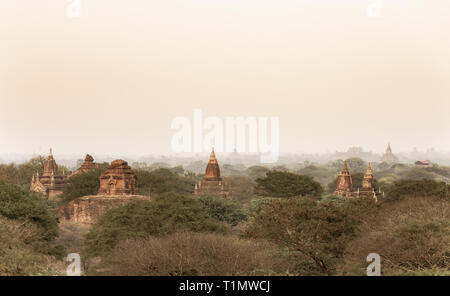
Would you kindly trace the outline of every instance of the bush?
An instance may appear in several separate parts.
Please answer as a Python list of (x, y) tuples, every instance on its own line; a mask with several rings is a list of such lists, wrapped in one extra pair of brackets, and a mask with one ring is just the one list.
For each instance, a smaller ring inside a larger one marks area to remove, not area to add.
[(218, 197), (211, 197), (206, 195), (199, 198), (199, 200), (202, 204), (206, 212), (210, 217), (215, 219), (219, 221), (225, 222), (234, 226), (243, 221), (247, 220), (247, 215), (239, 205), (235, 202)]
[(44, 201), (35, 195), (24, 191), (17, 186), (4, 183), (5, 182), (0, 181), (0, 215), (1, 215), (7, 218), (24, 222), (29, 222), (39, 227), (38, 229), (41, 231), (45, 240), (50, 241), (56, 237), (58, 233), (58, 229), (56, 219), (48, 210)]
[(265, 178), (260, 178), (256, 180), (257, 184), (255, 190), (257, 194), (270, 197), (283, 197), (306, 196), (321, 195), (323, 190), (320, 184), (311, 177), (287, 172), (275, 171), (269, 171)]
[(226, 232), (227, 228), (225, 224), (209, 217), (200, 201), (174, 193), (169, 193), (154, 197), (154, 201), (136, 201), (129, 203), (124, 206), (112, 209), (105, 213), (95, 225), (91, 229), (86, 237), (85, 252), (87, 256), (104, 256), (115, 246), (118, 241), (129, 238), (145, 238), (151, 235), (166, 235), (178, 231), (213, 232)]
[(394, 203), (383, 204), (379, 211), (368, 216), (359, 229), (359, 236), (348, 244), (343, 259), (342, 264), (339, 268), (340, 273), (344, 275), (364, 275), (367, 264), (365, 259), (369, 253), (375, 252), (381, 256), (381, 270), (383, 275), (419, 275), (446, 274), (442, 271), (447, 270), (447, 275), (450, 265), (450, 204), (449, 200), (443, 200), (430, 197), (418, 199), (413, 197), (406, 197), (401, 201)]
[(163, 237), (152, 237), (137, 240), (133, 239), (122, 241), (114, 248), (106, 266), (106, 274), (127, 276), (131, 275), (140, 276), (213, 276), (268, 275), (279, 274), (284, 267), (279, 257), (274, 255), (274, 247), (266, 243), (260, 243), (219, 234), (209, 233), (190, 233), (182, 232)]
[(31, 224), (25, 224), (10, 220), (0, 216), (0, 276), (14, 276), (37, 275), (57, 275), (56, 271), (52, 269), (50, 261), (48, 257), (34, 249), (32, 242), (46, 239), (41, 236), (39, 231), (35, 225)]

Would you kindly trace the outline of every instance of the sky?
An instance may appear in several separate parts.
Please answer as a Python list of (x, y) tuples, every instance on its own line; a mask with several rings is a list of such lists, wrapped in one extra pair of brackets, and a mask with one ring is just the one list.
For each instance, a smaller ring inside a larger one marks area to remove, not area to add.
[(170, 0), (160, 1), (138, 0), (81, 0), (80, 17), (69, 17), (66, 11), (70, 1), (60, 0), (1, 0), (0, 5), (0, 153), (46, 153), (51, 146), (55, 154), (147, 155), (171, 153), (171, 140), (176, 131), (171, 128), (172, 119), (181, 116), (193, 120), (194, 109), (201, 109), (204, 116), (279, 117), (280, 153), (323, 152), (345, 151), (349, 146), (362, 146), (365, 150), (382, 153), (389, 141), (394, 151), (424, 150), (433, 147), (440, 151), (450, 151), (450, 115), (450, 2), (446, 0), (378, 0), (381, 5), (379, 17), (368, 15), (368, 6), (376, 0), (305, 0), (301, 1), (235, 0)]

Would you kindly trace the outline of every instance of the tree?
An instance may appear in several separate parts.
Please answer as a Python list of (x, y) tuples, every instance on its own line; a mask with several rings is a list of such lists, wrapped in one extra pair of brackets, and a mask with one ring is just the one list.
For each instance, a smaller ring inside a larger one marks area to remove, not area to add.
[(96, 195), (98, 192), (100, 184), (100, 176), (107, 168), (109, 166), (107, 162), (102, 164), (98, 164), (97, 168), (81, 174), (75, 175), (69, 178), (61, 196), (62, 199), (67, 202), (79, 197), (91, 195)]
[(267, 173), (265, 178), (260, 178), (256, 179), (257, 185), (255, 188), (256, 193), (263, 196), (281, 197), (308, 196), (321, 195), (323, 189), (320, 184), (311, 177), (287, 172), (275, 171), (271, 171)]
[(424, 197), (431, 196), (441, 198), (450, 198), (450, 186), (444, 182), (438, 182), (433, 180), (423, 179), (421, 180), (401, 180), (396, 182), (392, 185), (388, 187), (385, 193), (388, 201), (394, 201), (402, 199), (406, 197)]
[(293, 198), (275, 200), (261, 207), (249, 226), (246, 230), (246, 236), (254, 238), (267, 239), (289, 248), (309, 257), (317, 267), (319, 272), (328, 275), (333, 273), (334, 267), (343, 254), (346, 244), (356, 236), (357, 227), (368, 213), (374, 210), (375, 205), (373, 200), (363, 198), (349, 201), (342, 205), (331, 202), (319, 202), (310, 198)]
[(138, 178), (138, 190), (139, 194), (151, 196), (152, 195), (164, 193), (169, 192), (174, 192), (184, 194), (191, 194), (194, 192), (195, 180), (195, 176), (181, 176), (173, 172), (169, 169), (164, 168), (160, 168), (153, 171), (142, 170), (142, 169), (134, 170)]
[(48, 210), (46, 205), (43, 200), (36, 195), (28, 192), (26, 192), (16, 185), (7, 184), (0, 180), (0, 215), (13, 220), (17, 220), (26, 223), (35, 224), (42, 233), (45, 240), (49, 241), (55, 238), (58, 233), (58, 229), (56, 219)]
[(165, 235), (179, 231), (210, 232), (227, 232), (226, 225), (209, 216), (201, 202), (193, 198), (174, 193), (167, 193), (159, 196), (155, 196), (152, 201), (136, 201), (129, 203), (124, 206), (112, 209), (105, 213), (95, 225), (94, 224), (86, 237), (85, 252), (87, 256), (104, 256), (116, 245), (118, 241), (129, 238), (134, 239)]
[(243, 221), (247, 220), (247, 215), (238, 204), (233, 201), (228, 200), (218, 197), (212, 197), (205, 195), (201, 197), (200, 196), (199, 200), (202, 204), (205, 210), (210, 217), (215, 219), (219, 221), (225, 222), (234, 226)]
[(350, 172), (365, 172), (367, 168), (367, 163), (363, 160), (361, 158), (353, 157), (355, 158), (351, 158), (347, 159), (347, 164)]

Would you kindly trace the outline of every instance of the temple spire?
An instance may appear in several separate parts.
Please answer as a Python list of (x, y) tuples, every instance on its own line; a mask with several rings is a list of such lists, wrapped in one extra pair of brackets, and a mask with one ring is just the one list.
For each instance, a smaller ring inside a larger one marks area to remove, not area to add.
[(344, 160), (344, 166), (343, 171), (348, 171), (348, 167), (347, 162), (348, 161)]
[(366, 170), (366, 175), (372, 175), (373, 174), (372, 171), (371, 165), (369, 161), (367, 171)]
[(219, 165), (214, 152), (214, 148), (212, 148), (212, 149), (208, 163), (206, 168), (205, 175), (205, 179), (208, 180), (221, 180), (220, 174), (220, 170)]

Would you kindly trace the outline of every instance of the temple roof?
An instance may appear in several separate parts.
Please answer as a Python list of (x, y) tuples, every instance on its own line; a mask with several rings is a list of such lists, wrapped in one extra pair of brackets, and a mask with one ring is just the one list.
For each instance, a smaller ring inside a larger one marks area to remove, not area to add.
[(219, 165), (214, 152), (214, 148), (213, 148), (206, 168), (205, 175), (205, 180), (221, 180), (220, 174), (220, 170)]
[(56, 175), (58, 168), (56, 162), (53, 157), (52, 152), (52, 148), (50, 148), (50, 152), (48, 157), (44, 165), (44, 169), (43, 176), (47, 176)]

